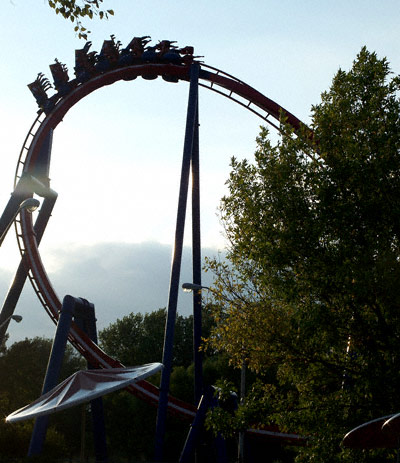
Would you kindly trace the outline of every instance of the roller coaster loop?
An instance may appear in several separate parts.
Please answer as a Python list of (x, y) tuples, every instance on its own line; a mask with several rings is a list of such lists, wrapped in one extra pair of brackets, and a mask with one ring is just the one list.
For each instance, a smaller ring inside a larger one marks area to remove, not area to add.
[[(26, 186), (24, 196), (31, 196), (34, 192), (46, 198), (34, 226), (30, 214), (22, 211), (16, 225), (17, 236), (22, 259), (19, 270), (21, 278), (21, 290), (27, 274), (40, 301), (51, 319), (57, 324), (61, 302), (49, 279), (40, 256), (38, 246), (57, 196), (49, 187), (49, 172), (53, 132), (72, 107), (88, 95), (100, 88), (122, 80), (131, 82), (139, 76), (149, 81), (161, 77), (172, 84), (181, 81), (190, 82), (190, 91), (185, 141), (188, 151), (182, 165), (181, 192), (178, 210), (176, 241), (180, 233), (182, 238), (185, 219), (187, 188), (184, 177), (188, 175), (191, 164), (193, 169), (196, 163), (196, 149), (198, 154), (197, 109), (198, 85), (221, 95), (242, 106), (280, 131), (280, 115), (285, 114), (286, 121), (296, 132), (302, 125), (301, 121), (288, 111), (247, 84), (233, 76), (197, 60), (192, 47), (177, 48), (173, 42), (164, 40), (153, 46), (148, 45), (150, 37), (136, 37), (124, 49), (112, 35), (111, 40), (105, 40), (100, 53), (89, 52), (91, 42), (87, 43), (83, 49), (75, 51), (75, 79), (69, 80), (67, 67), (57, 60), (50, 67), (54, 82), (55, 94), (49, 97), (47, 93), (51, 86), (50, 81), (41, 73), (29, 86), (39, 106), (38, 115), (27, 135), (18, 160), (15, 176), (15, 192), (23, 182)], [(161, 390), (146, 381), (142, 381), (129, 387), (130, 392), (157, 406), (164, 393), (166, 400), (165, 404), (169, 411), (189, 420), (195, 416), (196, 407), (168, 395), (169, 377), (161, 386)], [(113, 368), (122, 366), (120, 362), (110, 357), (88, 338), (74, 323), (69, 334), (69, 340), (86, 359), (97, 368)], [(164, 373), (169, 371), (165, 351), (173, 347), (169, 345), (175, 317), (180, 268), (180, 252), (175, 254), (176, 272), (171, 278), (167, 325), (171, 325), (164, 344)], [(192, 207), (198, 219), (197, 224), (193, 224), (193, 233), (198, 239), (193, 244), (194, 271), (194, 283), (201, 284), (200, 229), (199, 200), (199, 192), (193, 202)], [(293, 444), (299, 443), (303, 439), (294, 434), (284, 434), (273, 428), (258, 431), (250, 430), (271, 439), (284, 440)], [(201, 301), (194, 301), (194, 311), (201, 314)], [(8, 316), (12, 309), (7, 308)], [(198, 388), (196, 401), (200, 393)]]

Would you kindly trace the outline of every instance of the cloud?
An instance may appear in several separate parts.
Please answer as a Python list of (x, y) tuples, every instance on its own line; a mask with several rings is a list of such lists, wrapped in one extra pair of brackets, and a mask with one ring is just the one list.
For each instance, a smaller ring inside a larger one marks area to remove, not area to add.
[[(103, 243), (90, 246), (76, 245), (66, 246), (62, 249), (47, 250), (43, 257), (44, 263), (48, 260), (56, 264), (53, 271), (49, 272), (50, 279), (61, 300), (66, 294), (87, 299), (95, 305), (99, 330), (131, 312), (149, 312), (167, 306), (172, 252), (172, 246), (153, 242), (145, 242), (140, 244), (126, 243)], [(15, 312), (24, 316), (23, 323), (10, 325), (10, 343), (26, 337), (43, 336), (53, 337), (55, 328), (41, 306), (28, 282)], [(191, 248), (184, 247), (180, 283), (192, 281), (192, 271)], [(190, 315), (192, 308), (192, 297), (180, 290), (178, 301), (178, 312), (184, 315)], [(7, 287), (6, 281), (11, 279), (7, 272), (0, 271), (0, 288), (5, 295)], [(207, 248), (202, 250), (203, 257), (218, 254), (217, 249)], [(211, 285), (212, 275), (203, 273), (203, 285)]]

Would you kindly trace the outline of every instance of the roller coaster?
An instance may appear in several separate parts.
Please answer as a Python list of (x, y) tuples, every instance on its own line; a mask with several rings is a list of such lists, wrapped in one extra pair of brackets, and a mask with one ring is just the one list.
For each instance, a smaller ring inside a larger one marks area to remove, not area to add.
[[(144, 380), (128, 387), (129, 392), (159, 407), (156, 435), (163, 439), (166, 410), (192, 422), (196, 414), (196, 407), (169, 395), (169, 383), (172, 364), (172, 343), (176, 313), (189, 180), (189, 174), (192, 170), (192, 221), (193, 283), (201, 284), (200, 216), (198, 115), (197, 111), (199, 86), (225, 97), (251, 112), (276, 129), (281, 131), (280, 118), (283, 113), (286, 121), (296, 132), (302, 125), (301, 121), (288, 111), (244, 82), (229, 74), (201, 62), (191, 46), (178, 48), (173, 41), (163, 40), (152, 47), (149, 36), (135, 37), (125, 48), (112, 35), (110, 40), (105, 40), (99, 53), (90, 50), (92, 44), (88, 41), (83, 48), (75, 51), (74, 78), (70, 80), (67, 67), (57, 60), (50, 67), (55, 93), (48, 96), (52, 84), (42, 73), (28, 86), (35, 98), (39, 108), (37, 117), (29, 130), (22, 147), (15, 172), (14, 191), (0, 221), (0, 235), (6, 232), (9, 223), (15, 219), (16, 233), (21, 256), (21, 263), (1, 311), (0, 323), (12, 315), (27, 277), (30, 281), (37, 296), (52, 321), (57, 324), (62, 304), (47, 274), (39, 252), (39, 245), (58, 195), (50, 186), (49, 174), (53, 132), (75, 104), (96, 90), (119, 81), (132, 81), (139, 77), (150, 81), (160, 77), (170, 83), (186, 82), (190, 84), (175, 237), (175, 244), (172, 262), (163, 359), (164, 366), (160, 389)], [(69, 334), (69, 340), (94, 368), (119, 368), (123, 366), (120, 362), (110, 357), (73, 322)], [(18, 209), (22, 200), (39, 194), (44, 199), (35, 223), (27, 211)], [(269, 438), (296, 443), (301, 439), (296, 435), (282, 433), (273, 428), (250, 431)], [(201, 333), (201, 296), (194, 295), (193, 303), (195, 331), (195, 345), (199, 346)], [(201, 364), (199, 359), (195, 367), (196, 403), (200, 397), (202, 388)]]

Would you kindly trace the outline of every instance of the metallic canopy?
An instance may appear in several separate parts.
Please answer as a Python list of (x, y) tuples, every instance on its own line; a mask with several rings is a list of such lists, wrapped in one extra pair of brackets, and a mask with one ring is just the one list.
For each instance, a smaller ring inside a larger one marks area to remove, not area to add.
[(162, 369), (163, 365), (160, 363), (152, 363), (141, 366), (122, 368), (88, 370), (80, 371), (72, 375), (47, 393), (32, 403), (10, 414), (6, 419), (7, 422), (15, 422), (56, 412), (91, 400), (116, 390), (120, 389), (154, 374)]
[(399, 432), (394, 432), (385, 424), (397, 415), (388, 415), (365, 423), (355, 428), (348, 433), (346, 435), (343, 440), (343, 445), (348, 448), (359, 449), (388, 448), (398, 448), (399, 438)]

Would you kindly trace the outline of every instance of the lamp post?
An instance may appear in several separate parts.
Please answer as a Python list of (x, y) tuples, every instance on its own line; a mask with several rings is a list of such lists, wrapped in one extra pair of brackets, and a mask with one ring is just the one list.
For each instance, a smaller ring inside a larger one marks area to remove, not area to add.
[[(243, 352), (241, 370), (240, 394), (240, 404), (243, 405), (244, 403), (246, 391), (246, 357)], [(239, 463), (243, 463), (245, 460), (245, 433), (242, 429), (239, 433), (238, 450), (238, 459)]]
[(11, 319), (19, 323), (22, 321), (23, 317), (19, 315), (10, 315), (5, 321), (0, 324), (0, 328), (1, 328), (8, 323)]
[(1, 246), (8, 231), (11, 225), (14, 221), (16, 217), (22, 210), (27, 210), (30, 214), (38, 208), (40, 204), (39, 200), (32, 198), (28, 198), (21, 202), (17, 210), (8, 222), (4, 224), (0, 222), (0, 229), (1, 233), (0, 240), (0, 246)]

